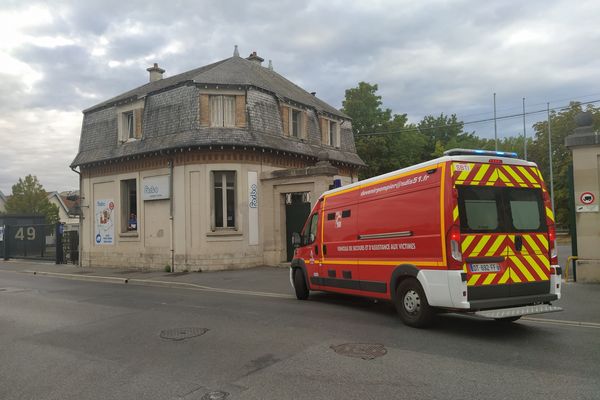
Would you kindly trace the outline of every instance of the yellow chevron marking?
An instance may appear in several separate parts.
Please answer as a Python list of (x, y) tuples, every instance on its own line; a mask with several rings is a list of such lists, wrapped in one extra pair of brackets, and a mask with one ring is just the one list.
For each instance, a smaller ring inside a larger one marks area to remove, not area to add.
[(518, 276), (513, 270), (510, 275), (511, 278), (514, 283), (520, 283), (521, 281), (521, 280)]
[(493, 280), (497, 274), (495, 273), (490, 273), (492, 274), (488, 274), (488, 275), (485, 279), (482, 284), (485, 285), (489, 285)]
[[(507, 255), (508, 256), (514, 256), (515, 254), (511, 247), (509, 246), (506, 247)], [(514, 242), (514, 239), (511, 240)], [(510, 239), (510, 236), (509, 237)]]
[(455, 187), (456, 185), (460, 185), (464, 184), (464, 181), (455, 181)]
[(479, 254), (485, 245), (489, 240), (491, 236), (489, 235), (485, 235), (481, 237), (480, 241), (479, 241), (471, 254), (471, 256), (475, 256), (479, 255)]
[(474, 240), (475, 236), (466, 236), (464, 240), (462, 242), (461, 249), (462, 247), (462, 252), (466, 252), (466, 251), (473, 240)]
[(547, 207), (546, 208), (546, 215), (550, 220), (554, 222), (554, 215), (551, 209)]
[(507, 268), (502, 276), (498, 282), (499, 284), (503, 284), (507, 282), (510, 276), (510, 269)]
[(506, 236), (507, 235), (499, 235), (494, 242), (486, 254), (486, 256), (491, 256), (495, 254), (502, 243), (503, 243)]
[(538, 239), (542, 244), (544, 250), (547, 251), (548, 251), (548, 241), (545, 236), (544, 234), (537, 234), (536, 236)]
[(534, 259), (530, 256), (524, 256), (525, 259), (528, 263), (535, 271), (538, 276), (541, 280), (546, 280), (550, 279), (547, 276)]
[(457, 221), (457, 220), (459, 216), (459, 211), (458, 206), (455, 206), (453, 210), (453, 221)]
[(518, 257), (510, 257), (510, 258), (514, 265), (516, 265), (520, 271), (525, 277), (529, 282), (534, 281), (535, 281), (535, 279), (524, 264), (521, 261)]
[(524, 238), (527, 242), (532, 248), (533, 249), (535, 254), (542, 254), (542, 251), (534, 240), (531, 235), (523, 235)]
[(514, 185), (506, 175), (499, 170), (497, 170), (498, 175), (500, 179), (504, 182), (507, 187), (513, 187)]
[(481, 180), (489, 168), (489, 164), (483, 164), (475, 176), (473, 180), (476, 181), (481, 181)]
[(473, 275), (472, 275), (467, 283), (468, 286), (472, 286), (476, 284), (478, 280), (481, 275), (479, 274), (475, 274)]
[(520, 183), (519, 186), (521, 187), (525, 187), (523, 188), (528, 187), (529, 187), (529, 184), (525, 183)]
[(521, 166), (517, 166), (517, 168), (531, 183), (536, 184), (537, 182), (537, 181), (527, 170), (527, 169)]
[(487, 186), (493, 186), (498, 179), (498, 175), (497, 171), (493, 171), (493, 172), (490, 176), (488, 180), (485, 184)]
[(522, 178), (517, 174), (511, 166), (504, 166), (504, 169), (520, 184), (524, 182)]
[(464, 264), (463, 265), (463, 272), (468, 273), (467, 267), (466, 263)]

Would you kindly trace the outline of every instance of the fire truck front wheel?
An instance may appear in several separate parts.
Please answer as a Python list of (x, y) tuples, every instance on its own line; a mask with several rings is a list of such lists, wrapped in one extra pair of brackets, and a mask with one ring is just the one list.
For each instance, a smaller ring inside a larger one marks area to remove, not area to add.
[(423, 289), (418, 281), (412, 277), (404, 280), (397, 286), (396, 293), (395, 305), (401, 319), (406, 325), (420, 328), (430, 325), (433, 319), (434, 313), (432, 309), (429, 305)]
[(299, 267), (294, 270), (293, 278), (295, 293), (298, 300), (305, 300), (309, 297), (309, 292), (303, 271)]

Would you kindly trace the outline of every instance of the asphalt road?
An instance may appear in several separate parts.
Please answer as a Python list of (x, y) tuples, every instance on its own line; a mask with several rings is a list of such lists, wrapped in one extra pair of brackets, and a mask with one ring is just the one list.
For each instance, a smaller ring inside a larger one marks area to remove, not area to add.
[[(600, 302), (591, 304), (579, 314), (569, 313), (570, 319), (591, 322), (587, 325), (572, 325), (560, 313), (548, 315), (549, 320), (524, 320), (508, 325), (458, 316), (442, 316), (431, 330), (419, 330), (402, 325), (389, 304), (316, 293), (303, 302), (283, 296), (273, 297), (222, 291), (203, 291), (70, 280), (0, 270), (0, 399), (218, 399), (218, 392), (227, 392), (229, 399), (600, 399)], [(377, 358), (365, 359), (340, 355), (333, 348), (347, 343), (373, 344)], [(572, 284), (565, 284), (565, 292), (572, 292), (571, 302), (586, 302), (587, 294), (600, 290), (599, 286), (585, 286), (582, 292)], [(204, 334), (178, 341), (161, 338), (161, 332), (165, 335)], [(283, 280), (286, 273), (275, 273)]]

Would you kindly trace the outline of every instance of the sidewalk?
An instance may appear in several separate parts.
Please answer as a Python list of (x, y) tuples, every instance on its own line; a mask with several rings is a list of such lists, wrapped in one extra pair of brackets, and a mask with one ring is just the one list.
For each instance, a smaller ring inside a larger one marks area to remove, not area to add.
[[(146, 271), (111, 268), (84, 268), (70, 264), (57, 265), (52, 263), (21, 260), (0, 261), (0, 270), (60, 277), (64, 279), (74, 279), (125, 284), (156, 286), (215, 291), (289, 299), (295, 298), (289, 279), (289, 272), (288, 268), (260, 267), (248, 269), (208, 272), (170, 273), (159, 271)], [(600, 285), (568, 282), (563, 282), (561, 300), (552, 303), (563, 308), (563, 312), (536, 315), (535, 318), (539, 318), (600, 324)]]
[(208, 272), (169, 273), (162, 271), (149, 271), (103, 267), (97, 268), (84, 268), (70, 264), (56, 264), (42, 261), (12, 260), (6, 261), (0, 260), (0, 270), (3, 270), (59, 277), (61, 278), (109, 282), (116, 283), (187, 288), (194, 289), (221, 289), (233, 291), (245, 291), (269, 293), (283, 297), (293, 296), (293, 291), (289, 278), (289, 272), (288, 268), (264, 267), (258, 267), (249, 269)]

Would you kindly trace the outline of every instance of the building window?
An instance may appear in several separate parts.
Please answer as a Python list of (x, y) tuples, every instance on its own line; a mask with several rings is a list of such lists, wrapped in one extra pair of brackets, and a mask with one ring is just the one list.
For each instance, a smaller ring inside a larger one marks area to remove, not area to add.
[(337, 123), (333, 121), (329, 121), (328, 125), (329, 127), (329, 143), (327, 143), (331, 146), (336, 147), (338, 146), (337, 141)]
[(235, 127), (235, 96), (221, 95), (210, 95), (210, 125), (213, 127)]
[(135, 138), (135, 123), (133, 110), (129, 112), (123, 113), (126, 138), (124, 139), (131, 139)]
[(291, 136), (298, 138), (301, 136), (302, 112), (298, 110), (292, 109), (291, 110), (291, 126), (290, 133), (291, 131)]
[(224, 228), (236, 228), (236, 171), (213, 171), (212, 176), (212, 187), (213, 185), (212, 196), (213, 205), (212, 226), (213, 230)]
[(137, 183), (136, 179), (130, 179), (121, 181), (121, 202), (122, 206), (121, 221), (121, 232), (137, 232), (138, 230), (137, 194)]

